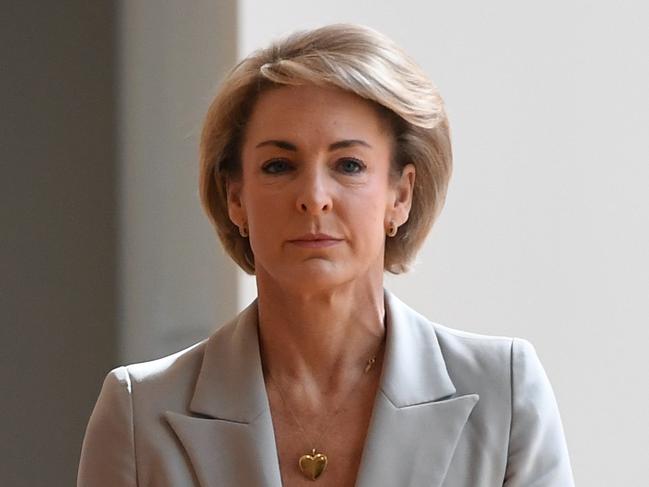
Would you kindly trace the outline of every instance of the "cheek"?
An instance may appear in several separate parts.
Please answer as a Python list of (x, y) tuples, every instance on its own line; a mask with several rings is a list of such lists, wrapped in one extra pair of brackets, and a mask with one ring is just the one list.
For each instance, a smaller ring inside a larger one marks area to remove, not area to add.
[(387, 205), (383, 188), (378, 188), (374, 191), (369, 191), (359, 195), (354, 199), (353, 204), (348, 207), (350, 224), (352, 225), (352, 232), (357, 236), (356, 240), (364, 247), (377, 247), (383, 245), (385, 233), (385, 228), (384, 228)]
[(264, 252), (264, 250), (274, 246), (277, 240), (277, 237), (283, 233), (286, 223), (291, 216), (287, 210), (287, 200), (279, 195), (266, 191), (262, 188), (251, 185), (245, 190), (244, 197), (245, 211), (250, 230), (250, 241), (255, 253)]
[(369, 186), (359, 195), (363, 202), (363, 206), (369, 217), (370, 213), (375, 218), (382, 220), (388, 208), (389, 192), (386, 181), (376, 181), (374, 185)]
[(270, 193), (264, 188), (253, 182), (249, 182), (244, 188), (242, 192), (242, 201), (246, 212), (250, 218), (262, 216), (266, 214), (271, 215), (276, 206), (274, 203), (277, 203), (277, 195)]

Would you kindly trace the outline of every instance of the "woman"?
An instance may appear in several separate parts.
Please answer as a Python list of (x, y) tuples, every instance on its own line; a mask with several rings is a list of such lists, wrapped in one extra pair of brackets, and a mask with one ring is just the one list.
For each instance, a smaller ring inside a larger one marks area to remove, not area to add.
[(523, 339), (485, 336), (454, 330), (428, 321), (383, 288), (383, 272), (405, 272), (441, 209), (451, 171), (451, 150), (447, 118), (440, 95), (421, 70), (392, 42), (373, 30), (353, 25), (334, 25), (293, 35), (249, 56), (231, 71), (207, 114), (201, 145), (201, 197), (226, 250), (244, 270), (256, 276), (259, 299), (206, 340), (167, 358), (115, 369), (107, 377), (87, 428), (79, 472), (78, 486), (301, 486), (317, 482), (325, 486), (553, 487), (574, 485), (557, 405), (550, 385), (532, 345)]

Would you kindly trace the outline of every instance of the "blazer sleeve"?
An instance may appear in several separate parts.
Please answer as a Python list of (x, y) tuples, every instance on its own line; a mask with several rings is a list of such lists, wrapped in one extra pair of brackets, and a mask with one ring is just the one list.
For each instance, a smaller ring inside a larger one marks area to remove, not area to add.
[(511, 385), (512, 413), (508, 457), (504, 487), (574, 487), (573, 476), (557, 402), (550, 383), (533, 345), (529, 341), (519, 338), (513, 338), (511, 352)]
[(125, 367), (120, 367), (111, 371), (106, 377), (86, 430), (82, 448), (77, 480), (77, 487), (133, 487), (137, 486), (136, 472), (131, 385), (129, 374)]

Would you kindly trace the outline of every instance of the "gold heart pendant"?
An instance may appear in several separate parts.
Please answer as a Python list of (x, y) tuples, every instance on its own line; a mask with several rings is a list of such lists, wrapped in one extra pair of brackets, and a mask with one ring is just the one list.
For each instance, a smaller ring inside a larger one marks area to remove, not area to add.
[(300, 469), (305, 476), (312, 480), (316, 480), (324, 471), (327, 465), (327, 459), (326, 455), (319, 453), (316, 454), (316, 450), (312, 449), (312, 454), (307, 454), (300, 457), (299, 464)]

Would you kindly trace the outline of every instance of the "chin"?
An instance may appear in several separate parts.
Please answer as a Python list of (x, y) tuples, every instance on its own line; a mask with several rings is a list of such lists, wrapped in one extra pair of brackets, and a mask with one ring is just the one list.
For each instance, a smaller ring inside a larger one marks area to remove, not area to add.
[(283, 277), (277, 280), (280, 281), (282, 287), (286, 286), (293, 287), (297, 286), (302, 292), (317, 292), (335, 288), (353, 279), (353, 273), (349, 265), (345, 266), (323, 259), (310, 259), (294, 266), (290, 266), (290, 269), (284, 269), (275, 276), (279, 274)]

